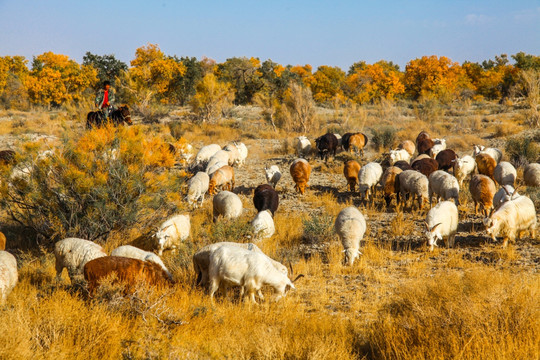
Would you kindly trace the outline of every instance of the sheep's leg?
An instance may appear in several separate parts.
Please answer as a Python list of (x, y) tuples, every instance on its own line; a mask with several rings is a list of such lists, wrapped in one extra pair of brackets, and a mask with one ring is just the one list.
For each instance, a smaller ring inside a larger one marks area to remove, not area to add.
[(475, 215), (479, 214), (478, 213), (478, 204), (476, 200), (474, 200), (475, 211)]
[(455, 234), (450, 234), (448, 238), (447, 247), (453, 248), (454, 246), (455, 238)]
[(55, 267), (56, 269), (56, 281), (60, 281), (61, 279), (61, 275), (64, 267), (63, 266), (60, 261), (56, 261)]
[(214, 296), (215, 292), (219, 289), (219, 280), (213, 278), (210, 280), (209, 291), (212, 304), (214, 301)]

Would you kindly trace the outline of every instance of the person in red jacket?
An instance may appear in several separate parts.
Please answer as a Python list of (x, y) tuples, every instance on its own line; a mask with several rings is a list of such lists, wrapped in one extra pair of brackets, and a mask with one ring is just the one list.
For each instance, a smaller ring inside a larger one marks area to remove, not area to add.
[(110, 114), (113, 109), (113, 104), (115, 99), (114, 92), (109, 81), (104, 81), (103, 88), (99, 90), (95, 99), (95, 104), (102, 113), (105, 119), (108, 119)]

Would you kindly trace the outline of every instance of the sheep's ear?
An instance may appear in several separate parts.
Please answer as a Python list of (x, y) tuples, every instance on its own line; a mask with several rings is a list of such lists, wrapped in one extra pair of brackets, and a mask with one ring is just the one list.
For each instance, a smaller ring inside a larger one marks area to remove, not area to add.
[(439, 223), (435, 225), (429, 230), (432, 232), (440, 225), (443, 223)]

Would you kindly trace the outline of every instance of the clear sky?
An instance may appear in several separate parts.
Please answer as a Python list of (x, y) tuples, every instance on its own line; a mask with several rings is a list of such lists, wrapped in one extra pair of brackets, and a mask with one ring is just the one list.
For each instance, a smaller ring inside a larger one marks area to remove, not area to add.
[(80, 62), (87, 51), (99, 55), (112, 54), (129, 65), (137, 48), (150, 43), (158, 44), (166, 55), (206, 57), (222, 62), (231, 57), (258, 57), (262, 60), (270, 59), (284, 65), (306, 64), (339, 66), (345, 71), (355, 62), (363, 60), (372, 63), (382, 59), (395, 62), (403, 69), (408, 61), (426, 55), (446, 56), (455, 61), (482, 61), (504, 53), (511, 55), (520, 51), (540, 56), (540, 0), (440, 0), (334, 1), (304, 0), (230, 1), (208, 0), (177, 1), (167, 0), (128, 1), (76, 0), (0, 0), (0, 55), (22, 55), (29, 59), (47, 51), (64, 54)]

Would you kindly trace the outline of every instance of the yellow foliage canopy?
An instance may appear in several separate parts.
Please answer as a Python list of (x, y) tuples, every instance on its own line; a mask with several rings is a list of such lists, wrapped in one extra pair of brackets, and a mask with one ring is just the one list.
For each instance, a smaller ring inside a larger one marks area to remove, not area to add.
[(383, 98), (389, 100), (393, 100), (398, 95), (404, 93), (405, 87), (401, 81), (399, 71), (386, 69), (378, 63), (371, 65), (367, 65), (361, 68), (357, 68), (355, 72), (347, 77), (345, 84), (351, 99), (360, 104), (371, 102), (379, 101)]

